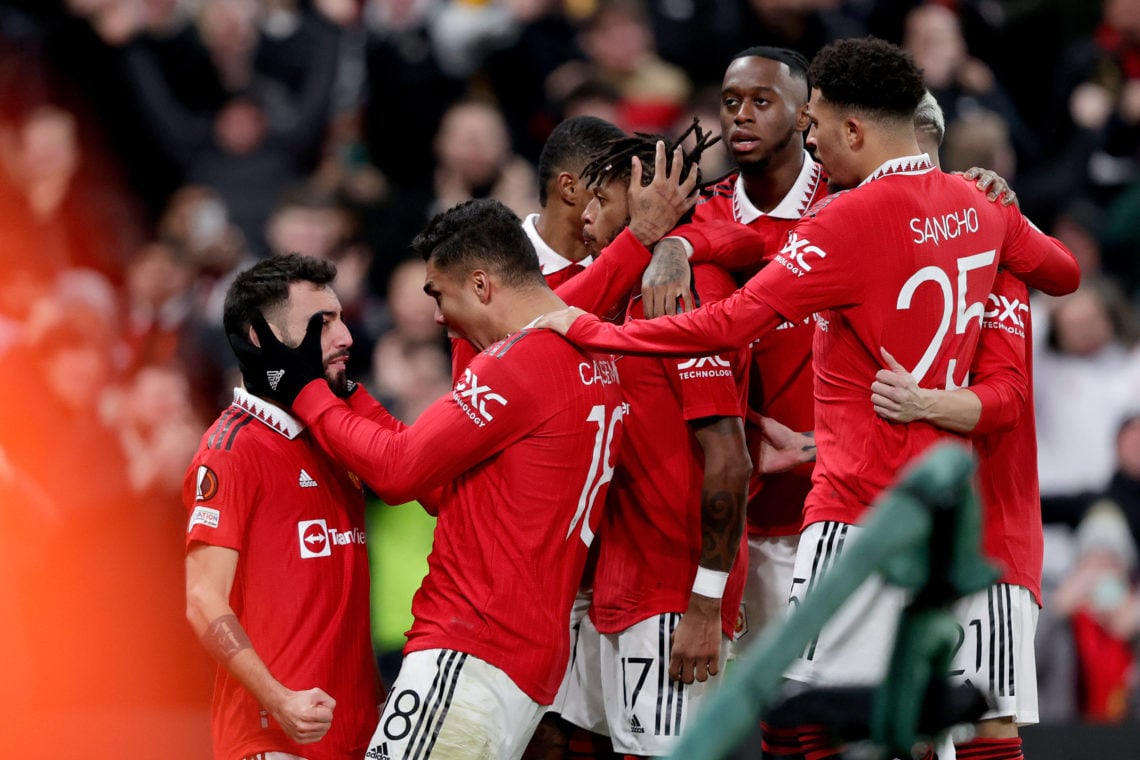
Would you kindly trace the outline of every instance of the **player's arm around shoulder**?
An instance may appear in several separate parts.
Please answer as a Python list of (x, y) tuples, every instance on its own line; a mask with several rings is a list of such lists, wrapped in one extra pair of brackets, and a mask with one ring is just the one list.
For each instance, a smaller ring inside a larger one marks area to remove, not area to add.
[(1059, 296), (1073, 292), (1079, 287), (1081, 279), (1080, 266), (1072, 252), (1058, 239), (1045, 233), (1039, 228), (1015, 206), (1008, 206), (998, 203), (989, 203), (988, 206), (1004, 216), (1006, 232), (1000, 253), (1000, 262), (1003, 269), (1012, 273), (1029, 287), (1037, 289), (1048, 295)]

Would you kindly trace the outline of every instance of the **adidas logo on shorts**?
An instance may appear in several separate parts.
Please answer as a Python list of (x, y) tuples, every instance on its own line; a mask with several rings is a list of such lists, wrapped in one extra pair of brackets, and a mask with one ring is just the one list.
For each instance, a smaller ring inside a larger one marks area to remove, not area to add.
[(280, 380), (285, 375), (285, 370), (278, 370), (274, 371), (266, 371), (267, 380), (271, 389), (276, 391)]
[(303, 488), (310, 488), (317, 487), (318, 483), (302, 468), (299, 475), (298, 485)]
[(391, 760), (388, 751), (387, 743), (383, 742), (379, 746), (370, 748), (365, 755), (366, 760)]
[(630, 719), (630, 729), (631, 733), (636, 734), (644, 734), (644, 729), (641, 725), (639, 720), (636, 715), (632, 715)]

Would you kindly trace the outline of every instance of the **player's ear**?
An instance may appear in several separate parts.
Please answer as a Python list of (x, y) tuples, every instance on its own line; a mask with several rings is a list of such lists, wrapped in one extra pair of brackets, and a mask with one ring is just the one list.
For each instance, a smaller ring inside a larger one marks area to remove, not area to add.
[(489, 301), (491, 293), (491, 279), (486, 271), (476, 269), (471, 274), (471, 285), (480, 302), (485, 304)]
[(560, 199), (568, 205), (575, 205), (576, 192), (581, 182), (580, 178), (574, 174), (569, 172), (560, 172), (555, 179), (556, 188)]
[(805, 133), (811, 127), (811, 122), (808, 105), (809, 104), (805, 103), (799, 108), (795, 123), (795, 128), (797, 132)]
[(865, 140), (864, 127), (862, 121), (854, 117), (848, 117), (844, 122), (844, 129), (846, 142), (849, 148), (853, 150), (857, 150), (861, 148)]

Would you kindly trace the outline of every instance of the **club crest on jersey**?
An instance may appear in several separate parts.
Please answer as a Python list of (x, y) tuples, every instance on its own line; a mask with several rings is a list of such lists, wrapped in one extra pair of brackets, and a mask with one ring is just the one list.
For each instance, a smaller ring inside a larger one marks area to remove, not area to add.
[(452, 392), (452, 397), (469, 418), (480, 427), (484, 427), (486, 423), (492, 421), (494, 417), (491, 411), (490, 404), (507, 405), (508, 401), (501, 395), (492, 391), (489, 385), (480, 385), (478, 378), (470, 369), (466, 367), (463, 377), (455, 385)]
[(1023, 303), (1017, 298), (1010, 299), (1001, 294), (991, 293), (987, 298), (986, 307), (983, 316), (982, 325), (983, 329), (999, 329), (1024, 339), (1025, 320), (1029, 313), (1030, 308), (1028, 303)]
[(742, 602), (738, 610), (738, 614), (734, 624), (733, 641), (739, 640), (743, 636), (748, 633), (748, 618), (746, 605)]
[(784, 246), (774, 258), (774, 262), (782, 265), (798, 277), (802, 277), (813, 269), (809, 261), (812, 257), (822, 259), (826, 257), (826, 252), (811, 243), (805, 238), (799, 236), (795, 231), (791, 231)]

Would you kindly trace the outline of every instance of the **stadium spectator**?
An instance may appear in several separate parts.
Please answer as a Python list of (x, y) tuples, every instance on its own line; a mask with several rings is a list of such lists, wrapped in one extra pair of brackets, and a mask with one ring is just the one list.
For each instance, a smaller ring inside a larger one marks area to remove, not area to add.
[[(366, 79), (369, 94), (364, 107), (364, 132), (370, 159), (393, 184), (404, 191), (419, 184), (433, 170), (432, 142), (445, 111), (465, 94), (467, 81), (444, 72), (430, 29), (430, 18), (435, 2), (391, 2), (387, 0), (369, 0), (364, 4), (362, 22), (368, 34), (365, 53)], [(425, 220), (421, 219), (404, 242), (408, 243)]]
[[(926, 84), (943, 109), (948, 124), (968, 115), (972, 111), (981, 109), (997, 113), (1008, 127), (1010, 139), (1020, 162), (1030, 166), (1041, 157), (1041, 149), (1036, 135), (1023, 121), (1014, 103), (986, 63), (971, 55), (956, 12), (943, 4), (928, 2), (919, 5), (907, 13), (901, 46), (913, 55), (917, 66), (922, 70)], [(1000, 168), (989, 163), (974, 163), (969, 166), (992, 166), (995, 170)]]
[(395, 268), (389, 282), (385, 312), (388, 320), (376, 340), (368, 389), (395, 417), (408, 424), (412, 423), (426, 407), (450, 388), (452, 375), (445, 330), (435, 321), (435, 313), (432, 301), (424, 296), (425, 264), (419, 259), (407, 259)]
[(863, 35), (863, 24), (853, 3), (837, 3), (832, 0), (748, 0), (737, 28), (736, 47), (744, 45), (763, 45), (790, 48), (810, 58), (825, 45), (835, 40)]
[(1087, 280), (1076, 293), (1048, 304), (1038, 299), (1045, 322), (1037, 340), (1035, 360), (1037, 371), (1035, 378), (1041, 488), (1047, 514), (1053, 497), (1071, 496), (1084, 491), (1099, 491), (1106, 486), (1113, 472), (1113, 436), (1121, 421), (1140, 401), (1140, 356), (1135, 347), (1136, 324), (1134, 314), (1111, 281), (1094, 277)]
[(374, 255), (363, 236), (362, 222), (354, 209), (337, 194), (314, 182), (310, 182), (285, 191), (267, 221), (266, 238), (273, 254), (296, 253), (332, 261), (337, 267), (337, 277), (332, 286), (342, 306), (343, 318), (354, 337), (356, 356), (350, 356), (348, 370), (350, 378), (359, 379), (367, 377), (371, 370), (372, 353), (382, 319), (382, 300), (371, 288), (370, 278)]
[(215, 191), (202, 186), (183, 186), (173, 194), (158, 221), (158, 238), (165, 244), (172, 246), (190, 269), (191, 281), (185, 297), (190, 306), (185, 325), (180, 331), (184, 348), (179, 352), (188, 359), (185, 364), (197, 396), (206, 402), (211, 414), (229, 404), (233, 386), (240, 382), (236, 361), (225, 337), (223, 323), (225, 293), (238, 272), (257, 261), (245, 245), (244, 235), (232, 222), (222, 199)]
[[(142, 242), (142, 227), (137, 205), (116, 180), (112, 161), (98, 151), (98, 143), (84, 137), (77, 113), (49, 99), (0, 119), (0, 212), (7, 228), (22, 228), (37, 239), (37, 257), (56, 274), (68, 268), (90, 268), (100, 272), (116, 285), (122, 284), (128, 251)], [(36, 81), (23, 83), (32, 94), (38, 89)], [(50, 93), (39, 93), (50, 99)]]
[(963, 114), (947, 122), (945, 140), (942, 147), (945, 171), (963, 172), (972, 167), (986, 167), (998, 175), (1010, 181), (1017, 175), (1018, 162), (1017, 155), (1010, 140), (1009, 126), (1001, 116), (988, 110), (978, 109)]
[(1078, 39), (1059, 54), (1055, 88), (1051, 99), (1057, 110), (1050, 129), (1051, 160), (1042, 166), (1039, 191), (1044, 206), (1057, 209), (1076, 192), (1090, 198), (1104, 209), (1135, 180), (1140, 169), (1140, 63), (1140, 6), (1133, 0), (1106, 0), (1101, 5), (1101, 20), (1091, 35)]
[(268, 253), (264, 236), (265, 221), (280, 194), (306, 177), (313, 170), (328, 122), (331, 85), (336, 73), (338, 33), (327, 25), (316, 26), (310, 63), (305, 69), (305, 78), (296, 95), (289, 95), (281, 83), (255, 73), (252, 58), (257, 30), (249, 14), (229, 16), (251, 3), (230, 4), (213, 0), (203, 10), (202, 28), (227, 97), (216, 112), (201, 115), (188, 110), (172, 89), (151, 49), (142, 44), (131, 44), (125, 55), (127, 79), (156, 140), (181, 169), (181, 183), (209, 187), (222, 198), (231, 218), (244, 235), (248, 246), (259, 257)]
[[(646, 10), (641, 0), (606, 0), (597, 4), (595, 11), (580, 21), (579, 46), (586, 55), (586, 67), (576, 60), (564, 65), (587, 72), (585, 78), (596, 78), (614, 87), (619, 95), (616, 123), (628, 132), (660, 133), (669, 130), (681, 117), (692, 91), (692, 83), (685, 70), (663, 60), (657, 53)], [(563, 77), (556, 69), (552, 76)]]
[(1118, 723), (1130, 717), (1136, 686), (1136, 655), (1134, 643), (1140, 628), (1140, 594), (1135, 585), (1137, 550), (1123, 512), (1111, 500), (1095, 502), (1081, 520), (1076, 531), (1076, 565), (1055, 593), (1055, 613), (1070, 620), (1077, 659), (1078, 708), (1083, 719), (1096, 723)]
[(137, 250), (128, 265), (121, 301), (123, 331), (129, 354), (126, 371), (130, 373), (145, 365), (160, 365), (188, 359), (187, 335), (192, 315), (190, 296), (194, 273), (187, 258), (178, 246), (161, 240), (146, 244)]
[(514, 151), (503, 116), (492, 103), (477, 99), (468, 99), (452, 105), (442, 117), (433, 146), (437, 161), (433, 181), (433, 199), (428, 209), (429, 215), (444, 211), (466, 200), (477, 198), (494, 198), (518, 214), (525, 215), (538, 210), (537, 188), (534, 167)]
[[(233, 402), (206, 432), (185, 474), (182, 495), (189, 519), (186, 537), (186, 606), (191, 627), (218, 664), (212, 715), (214, 756), (245, 759), (269, 752), (323, 759), (365, 754), (383, 697), (372, 649), (369, 608), (369, 571), (365, 542), (363, 496), (359, 480), (321, 451), (303, 423), (272, 402), (264, 375), (243, 365), (244, 388), (235, 388)], [(336, 268), (328, 262), (296, 256), (273, 256), (241, 272), (226, 293), (225, 327), (239, 357), (254, 325), (272, 324), (284, 340), (294, 342), (304, 334), (316, 355), (322, 384), (342, 394), (347, 392), (346, 361), (352, 342), (331, 285)], [(304, 333), (316, 314), (317, 330)]]

